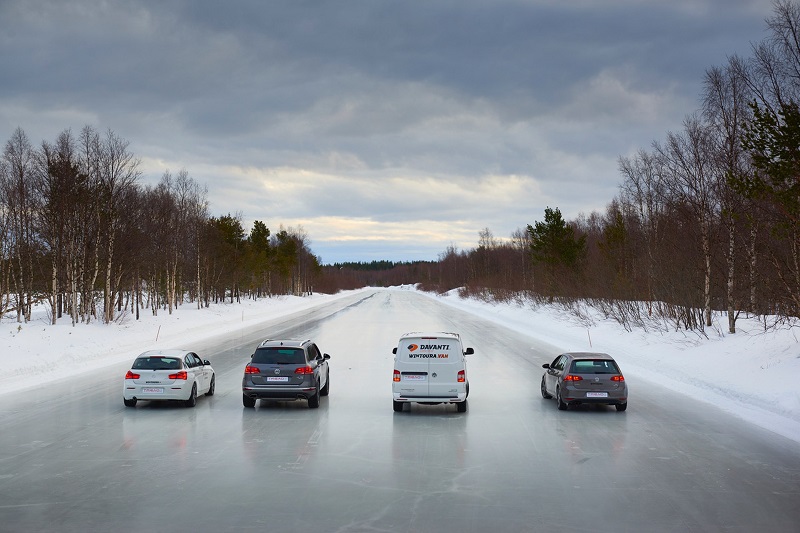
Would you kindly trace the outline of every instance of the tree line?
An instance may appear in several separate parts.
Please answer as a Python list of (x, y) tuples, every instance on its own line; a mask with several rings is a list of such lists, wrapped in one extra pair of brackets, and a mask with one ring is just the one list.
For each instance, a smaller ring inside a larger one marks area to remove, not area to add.
[(6, 143), (0, 159), (0, 316), (15, 312), (18, 322), (29, 322), (34, 305), (46, 302), (53, 323), (66, 314), (74, 324), (98, 320), (108, 323), (129, 312), (138, 319), (142, 310), (171, 312), (185, 302), (207, 307), (212, 302), (285, 294), (301, 294), (311, 291), (321, 266), (310, 250), (308, 237), (302, 228), (281, 228), (273, 235), (264, 223), (256, 220), (249, 235), (244, 232), (240, 215), (209, 216), (207, 193), (184, 169), (175, 174), (166, 170), (156, 186), (141, 185), (140, 162), (130, 150), (129, 143), (110, 130), (103, 135), (88, 125), (77, 135), (66, 129), (52, 143), (45, 141), (35, 148), (20, 127)]

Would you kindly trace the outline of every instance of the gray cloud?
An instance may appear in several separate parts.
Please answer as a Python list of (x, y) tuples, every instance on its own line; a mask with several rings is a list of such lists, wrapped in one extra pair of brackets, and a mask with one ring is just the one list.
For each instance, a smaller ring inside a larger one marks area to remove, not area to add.
[(246, 223), (259, 219), (271, 226), (303, 224), (324, 262), (359, 259), (433, 258), (450, 243), (473, 247), (483, 226), (501, 238), (541, 217), (545, 206), (559, 206), (567, 218), (606, 207), (618, 185), (617, 158), (660, 139), (696, 109), (704, 71), (734, 54), (749, 55), (750, 43), (762, 39), (771, 0), (681, 0), (670, 2), (635, 0), (461, 0), (416, 2), (367, 0), (267, 2), (257, 1), (81, 1), (7, 0), (0, 3), (0, 141), (20, 125), (34, 141), (53, 140), (60, 130), (91, 124), (124, 136), (144, 163), (147, 181), (156, 182), (163, 171), (183, 168), (208, 189), (213, 214), (241, 213)]

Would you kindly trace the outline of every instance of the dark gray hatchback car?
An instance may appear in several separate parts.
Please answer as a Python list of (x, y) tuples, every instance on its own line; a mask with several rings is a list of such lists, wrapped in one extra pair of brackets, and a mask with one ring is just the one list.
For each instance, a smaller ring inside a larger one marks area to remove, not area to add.
[(327, 396), (330, 390), (328, 361), (331, 355), (321, 353), (316, 344), (309, 340), (267, 340), (260, 343), (251, 357), (251, 362), (246, 365), (242, 382), (243, 396), (243, 406), (254, 407), (257, 399), (282, 400), (307, 400), (309, 408), (318, 408), (320, 403), (320, 396)]
[(623, 375), (614, 359), (609, 354), (586, 352), (569, 352), (560, 355), (551, 363), (541, 365), (546, 369), (541, 382), (541, 394), (546, 399), (556, 398), (558, 410), (566, 410), (568, 406), (589, 403), (614, 405), (619, 412), (627, 410), (628, 389)]

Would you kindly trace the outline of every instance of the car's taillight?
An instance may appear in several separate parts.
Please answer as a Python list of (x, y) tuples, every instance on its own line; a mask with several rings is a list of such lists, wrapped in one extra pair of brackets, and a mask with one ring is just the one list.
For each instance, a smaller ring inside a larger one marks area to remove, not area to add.
[(611, 377), (611, 381), (620, 382), (625, 381), (624, 377), (621, 375), (616, 375)]
[(565, 381), (580, 381), (584, 379), (580, 376), (574, 375), (567, 375), (562, 379)]
[(244, 372), (246, 374), (259, 374), (260, 372), (259, 368), (254, 366), (248, 365), (246, 365)]
[(400, 382), (401, 380), (401, 376), (400, 371), (395, 369), (393, 372), (393, 381), (396, 382)]
[(459, 370), (457, 374), (457, 382), (464, 382), (466, 381), (465, 376), (465, 371), (463, 370)]
[(130, 369), (126, 374), (125, 379), (140, 379), (140, 374), (133, 373)]
[(300, 374), (305, 375), (314, 373), (314, 369), (312, 367), (308, 366), (302, 366), (304, 367), (299, 367), (293, 372), (296, 374)]
[(172, 374), (169, 375), (168, 378), (174, 380), (187, 380), (188, 376), (187, 372), (185, 371), (179, 371), (179, 372)]

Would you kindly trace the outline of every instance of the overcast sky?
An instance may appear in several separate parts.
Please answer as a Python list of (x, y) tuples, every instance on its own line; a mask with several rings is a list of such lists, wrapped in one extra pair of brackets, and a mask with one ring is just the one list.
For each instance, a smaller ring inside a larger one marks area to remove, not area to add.
[(543, 218), (545, 206), (558, 207), (567, 219), (606, 209), (621, 181), (617, 160), (680, 128), (684, 118), (698, 109), (705, 71), (735, 54), (750, 57), (751, 44), (766, 38), (765, 19), (773, 13), (771, 0), (338, 0), (334, 1), (196, 0), (0, 0), (0, 142), (5, 143), (20, 126), (35, 146), (69, 128), (76, 134), (88, 123), (102, 133), (109, 129), (130, 142), (130, 149), (141, 161), (142, 183), (156, 183), (166, 169), (174, 174), (183, 169), (207, 190), (211, 215), (241, 214), (246, 231), (259, 219), (274, 232), (281, 226), (303, 227), (322, 262), (435, 259), (451, 244), (462, 250), (477, 246), (480, 231), (487, 227), (498, 239)]

